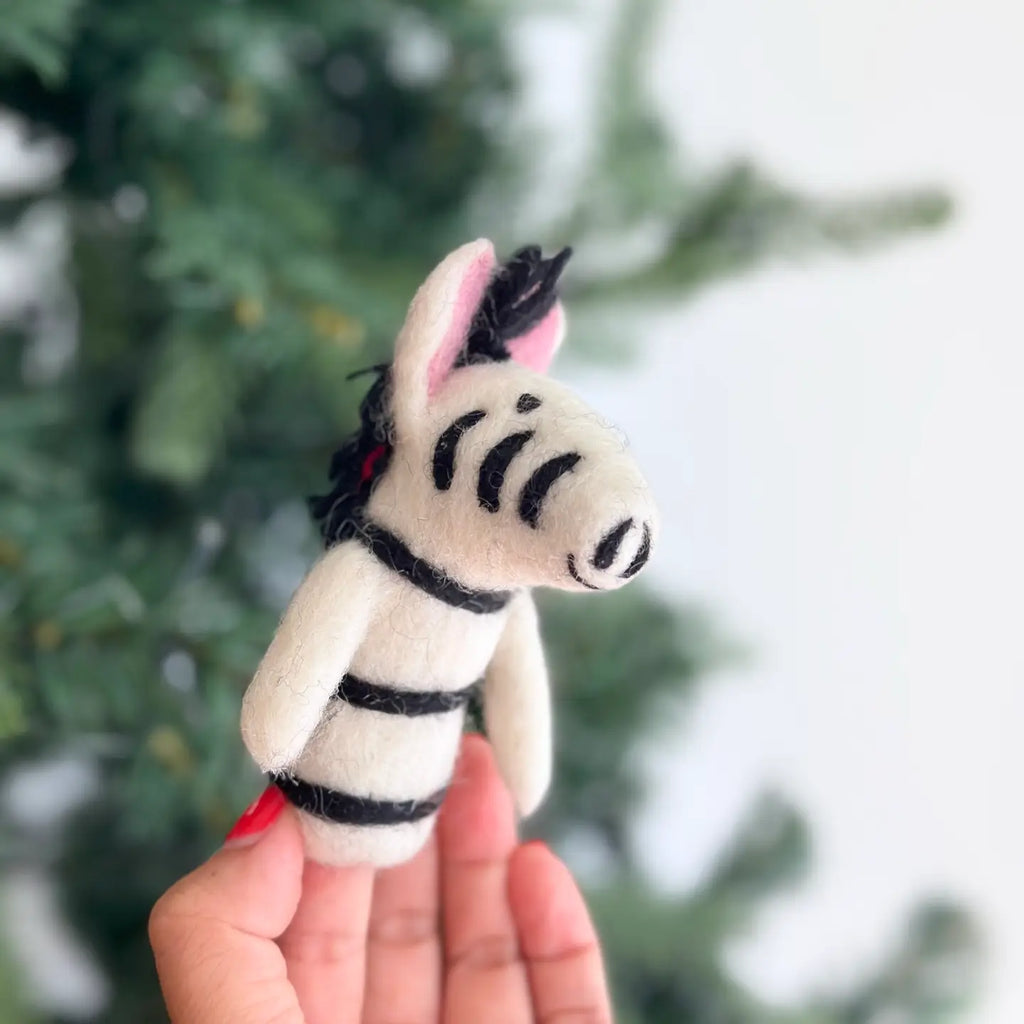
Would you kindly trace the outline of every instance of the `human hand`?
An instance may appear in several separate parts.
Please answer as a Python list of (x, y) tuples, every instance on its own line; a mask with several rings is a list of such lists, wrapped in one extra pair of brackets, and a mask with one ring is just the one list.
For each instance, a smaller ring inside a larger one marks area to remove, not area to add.
[(150, 919), (150, 935), (164, 997), (174, 1024), (609, 1024), (611, 1013), (600, 949), (582, 897), (565, 866), (541, 843), (516, 844), (514, 810), (485, 740), (473, 735), (464, 740), (462, 755), (434, 837), (414, 861), (376, 873), (370, 866), (331, 868), (303, 860), (302, 840), (293, 814), (274, 789), (242, 817), (250, 835), (232, 841), (169, 890), (157, 903)]

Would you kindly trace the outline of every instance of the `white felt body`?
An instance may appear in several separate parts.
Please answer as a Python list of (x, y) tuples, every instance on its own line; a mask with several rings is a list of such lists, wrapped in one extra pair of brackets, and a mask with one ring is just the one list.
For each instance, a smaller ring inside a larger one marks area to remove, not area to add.
[[(249, 751), (264, 771), (288, 770), (304, 781), (375, 800), (420, 800), (446, 787), (452, 774), (465, 714), (462, 710), (418, 717), (395, 716), (330, 699), (343, 674), (408, 690), (459, 690), (488, 675), (484, 702), (503, 709), (491, 737), (522, 814), (533, 810), (547, 788), (551, 760), (550, 703), (532, 599), (523, 591), (502, 612), (483, 615), (445, 605), (385, 567), (357, 541), (348, 541), (331, 550), (317, 563), (295, 595), (243, 701), (242, 733)], [(343, 864), (366, 861), (383, 867), (412, 857), (429, 835), (433, 818), (402, 825), (349, 826), (325, 822), (299, 811), (310, 857), (323, 863)], [(504, 632), (515, 635), (495, 653)], [(353, 646), (350, 638), (352, 628), (363, 632)], [(525, 759), (528, 771), (516, 766)]]

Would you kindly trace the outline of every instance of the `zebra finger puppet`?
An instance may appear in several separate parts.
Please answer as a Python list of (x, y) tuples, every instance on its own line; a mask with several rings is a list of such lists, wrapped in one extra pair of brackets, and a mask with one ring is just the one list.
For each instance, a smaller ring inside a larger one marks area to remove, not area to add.
[(499, 267), (490, 241), (478, 240), (451, 252), (418, 290), (396, 342), (393, 363), (381, 369), (361, 406), (361, 428), (336, 454), (331, 467), (332, 491), (310, 502), (328, 546), (296, 592), (244, 697), (240, 727), (249, 752), (298, 810), (309, 858), (325, 863), (393, 865), (414, 856), (429, 835), (454, 768), (469, 695), (480, 682), (485, 727), (501, 772), (522, 815), (534, 812), (549, 786), (552, 760), (551, 716), (546, 667), (530, 588), (541, 585), (582, 592), (617, 589), (638, 574), (648, 561), (658, 529), (651, 493), (619, 435), (573, 393), (544, 375), (565, 330), (555, 285), (570, 251), (546, 260), (535, 246), (523, 249)]

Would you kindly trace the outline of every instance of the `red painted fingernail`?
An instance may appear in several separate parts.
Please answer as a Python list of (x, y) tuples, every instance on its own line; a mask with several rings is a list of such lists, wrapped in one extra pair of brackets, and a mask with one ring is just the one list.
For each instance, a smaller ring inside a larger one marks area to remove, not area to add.
[(271, 785), (246, 809), (225, 838), (225, 844), (244, 845), (249, 841), (253, 841), (277, 819), (285, 806), (285, 798), (281, 790), (276, 785)]

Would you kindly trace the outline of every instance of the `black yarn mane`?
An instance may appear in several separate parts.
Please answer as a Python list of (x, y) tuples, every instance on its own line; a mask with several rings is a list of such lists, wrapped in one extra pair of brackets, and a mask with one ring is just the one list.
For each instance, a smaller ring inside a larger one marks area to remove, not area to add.
[(501, 361), (509, 359), (508, 342), (524, 334), (539, 323), (551, 310), (558, 298), (557, 282), (572, 252), (571, 248), (565, 247), (551, 259), (545, 260), (539, 246), (527, 246), (517, 251), (509, 261), (498, 270), (485, 293), (471, 326), (466, 345), (456, 361), (456, 367), (478, 362)]
[[(377, 377), (360, 404), (360, 427), (333, 453), (328, 476), (333, 486), (327, 494), (309, 497), (308, 504), (313, 518), (320, 523), (320, 529), (327, 547), (354, 536), (360, 526), (362, 510), (368, 500), (374, 484), (386, 469), (393, 450), (393, 430), (389, 402), (390, 364), (385, 364), (363, 372), (375, 372)], [(363, 470), (368, 464), (370, 468), (368, 473)]]
[[(368, 369), (378, 375), (360, 405), (360, 427), (334, 452), (328, 473), (333, 488), (326, 494), (308, 498), (311, 514), (318, 522), (327, 547), (356, 535), (363, 523), (363, 511), (375, 484), (385, 472), (393, 452), (394, 430), (391, 409), (390, 363)], [(470, 327), (465, 346), (456, 359), (455, 367), (510, 359), (507, 344), (537, 325), (550, 311), (557, 300), (557, 281), (572, 251), (566, 247), (550, 259), (543, 259), (541, 247), (532, 245), (520, 249), (495, 274), (486, 291)]]

